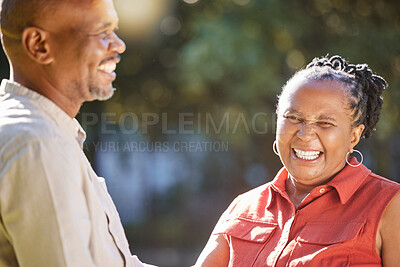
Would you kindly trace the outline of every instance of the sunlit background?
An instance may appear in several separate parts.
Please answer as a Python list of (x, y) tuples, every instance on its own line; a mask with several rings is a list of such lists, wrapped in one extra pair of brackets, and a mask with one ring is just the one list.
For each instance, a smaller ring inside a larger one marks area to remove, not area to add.
[[(272, 151), (274, 137), (276, 96), (287, 79), (316, 56), (340, 54), (353, 63), (368, 63), (373, 70), (385, 78), (390, 86), (384, 96), (384, 108), (375, 134), (371, 139), (363, 140), (359, 146), (367, 166), (379, 174), (400, 182), (400, 2), (377, 0), (308, 0), (302, 1), (244, 0), (114, 0), (120, 19), (119, 35), (128, 45), (117, 70), (116, 93), (110, 101), (86, 103), (78, 116), (88, 134), (85, 151), (98, 174), (105, 177), (111, 194), (120, 213), (133, 253), (146, 262), (162, 266), (188, 266), (194, 263), (219, 216), (236, 195), (271, 180), (282, 165)], [(8, 78), (8, 66), (2, 54), (0, 69), (1, 78)]]

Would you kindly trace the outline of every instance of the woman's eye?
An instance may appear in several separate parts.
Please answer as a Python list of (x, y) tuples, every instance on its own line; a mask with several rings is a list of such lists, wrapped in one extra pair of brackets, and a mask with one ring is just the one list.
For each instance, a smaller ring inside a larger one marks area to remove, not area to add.
[(320, 121), (322, 122), (317, 122), (318, 125), (322, 127), (328, 127), (333, 126), (333, 124), (329, 122)]
[(302, 120), (299, 118), (295, 116), (288, 115), (286, 116), (283, 117), (287, 119), (291, 122), (296, 123), (300, 123)]

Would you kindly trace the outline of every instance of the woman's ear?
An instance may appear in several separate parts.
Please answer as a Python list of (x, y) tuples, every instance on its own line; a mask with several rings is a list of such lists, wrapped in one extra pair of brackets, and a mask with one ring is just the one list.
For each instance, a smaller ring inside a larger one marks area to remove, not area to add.
[(364, 130), (365, 126), (362, 124), (360, 124), (352, 129), (352, 133), (351, 145), (350, 152), (353, 152), (353, 148), (358, 144), (361, 138), (363, 130)]
[(22, 34), (22, 44), (26, 52), (30, 58), (40, 64), (46, 65), (51, 63), (53, 61), (53, 57), (51, 56), (49, 43), (48, 42), (48, 33), (44, 30), (37, 27), (27, 27)]

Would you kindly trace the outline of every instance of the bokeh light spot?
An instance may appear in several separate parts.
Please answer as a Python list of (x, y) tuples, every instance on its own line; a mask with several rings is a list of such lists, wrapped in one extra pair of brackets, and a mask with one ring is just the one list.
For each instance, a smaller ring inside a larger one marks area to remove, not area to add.
[(185, 3), (190, 4), (194, 4), (198, 2), (200, 0), (183, 0)]
[(301, 52), (297, 50), (291, 50), (287, 55), (286, 61), (288, 66), (293, 69), (298, 69), (305, 65), (305, 58), (302, 52)]
[(237, 5), (244, 6), (250, 3), (251, 0), (234, 0), (234, 1)]
[(316, 9), (320, 14), (324, 14), (328, 12), (332, 9), (332, 2), (329, 0), (314, 0), (314, 4)]
[(338, 10), (345, 12), (349, 11), (351, 9), (349, 3), (349, 1), (345, 0), (333, 0), (332, 3), (334, 7)]
[(160, 25), (160, 31), (166, 35), (171, 36), (176, 34), (180, 31), (181, 27), (181, 22), (175, 17), (171, 16), (163, 19)]
[(364, 16), (369, 16), (371, 13), (371, 7), (367, 1), (362, 1), (358, 0), (357, 2), (357, 6), (356, 11), (359, 15)]
[(400, 16), (396, 16), (395, 21), (395, 27), (398, 33), (399, 32), (400, 34)]
[(166, 14), (172, 5), (172, 1), (158, 0), (115, 0), (115, 6), (120, 20), (119, 27), (119, 32), (124, 39), (140, 39), (149, 37), (156, 31), (160, 21), (160, 18)]
[(399, 73), (400, 75), (400, 56), (397, 56), (395, 59), (395, 68), (397, 76)]

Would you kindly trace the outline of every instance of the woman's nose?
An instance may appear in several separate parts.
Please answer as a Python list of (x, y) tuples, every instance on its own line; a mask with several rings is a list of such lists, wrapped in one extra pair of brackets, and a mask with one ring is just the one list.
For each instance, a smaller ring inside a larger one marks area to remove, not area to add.
[(309, 141), (315, 138), (315, 125), (311, 123), (304, 122), (300, 124), (300, 127), (298, 131), (297, 132), (297, 136), (304, 141)]

